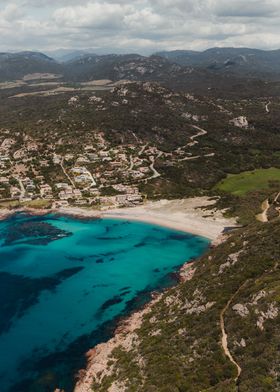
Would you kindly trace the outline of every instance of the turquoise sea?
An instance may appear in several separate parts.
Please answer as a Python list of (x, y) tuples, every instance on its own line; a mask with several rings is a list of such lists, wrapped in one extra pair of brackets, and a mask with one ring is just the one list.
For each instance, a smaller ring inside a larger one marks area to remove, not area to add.
[(149, 300), (151, 292), (174, 284), (177, 278), (175, 273), (183, 263), (199, 256), (207, 249), (209, 243), (207, 239), (149, 224), (116, 220), (81, 220), (63, 216), (47, 215), (42, 217), (18, 214), (0, 223), (0, 370), (1, 392), (53, 392), (55, 387), (64, 388), (65, 392), (72, 391), (75, 380), (75, 373), (86, 365), (84, 353), (96, 344), (106, 340), (111, 336), (118, 320), (142, 305)]

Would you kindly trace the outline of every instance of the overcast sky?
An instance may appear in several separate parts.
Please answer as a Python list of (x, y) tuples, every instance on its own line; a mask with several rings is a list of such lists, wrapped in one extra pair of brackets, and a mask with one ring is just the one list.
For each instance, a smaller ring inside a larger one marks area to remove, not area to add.
[(199, 50), (216, 46), (243, 46), (270, 49), (280, 48), (280, 0), (98, 0), (0, 0), (0, 51), (17, 50), (52, 50), (60, 48), (92, 48), (97, 51), (110, 52), (139, 52), (145, 54), (160, 50), (185, 49)]

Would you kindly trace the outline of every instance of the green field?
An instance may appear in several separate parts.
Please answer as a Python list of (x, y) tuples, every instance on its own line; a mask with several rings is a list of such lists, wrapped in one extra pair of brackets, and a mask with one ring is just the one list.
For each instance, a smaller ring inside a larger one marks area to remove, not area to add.
[(252, 171), (245, 172), (235, 175), (229, 175), (223, 180), (218, 183), (215, 188), (238, 196), (242, 196), (251, 191), (265, 189), (269, 188), (270, 182), (280, 182), (280, 169), (274, 168), (267, 169), (259, 169)]

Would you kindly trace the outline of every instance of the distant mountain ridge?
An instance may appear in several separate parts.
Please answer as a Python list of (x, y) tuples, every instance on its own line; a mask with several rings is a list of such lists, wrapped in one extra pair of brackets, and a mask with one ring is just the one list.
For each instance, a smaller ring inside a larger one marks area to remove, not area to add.
[(200, 81), (207, 83), (207, 88), (212, 88), (212, 85), (224, 83), (236, 83), (236, 79), (280, 80), (280, 50), (267, 51), (243, 48), (214, 48), (201, 52), (180, 50), (160, 52), (148, 57), (134, 53), (126, 54), (114, 54), (100, 55), (79, 50), (75, 52), (66, 51), (60, 62), (42, 53), (38, 52), (0, 53), (0, 81), (9, 81), (23, 78), (26, 74), (35, 73), (50, 73), (63, 75), (65, 81), (81, 82), (102, 79), (109, 79), (115, 81), (125, 79), (135, 81), (156, 81), (162, 83), (168, 83), (168, 87), (190, 84), (196, 84)]
[(53, 59), (58, 62), (63, 63), (76, 59), (77, 59), (85, 55), (95, 54), (94, 53), (94, 51), (90, 49), (75, 49), (71, 50), (65, 49), (59, 49), (57, 50), (51, 51), (47, 51), (46, 54)]
[(24, 51), (26, 52), (12, 53), (0, 53), (0, 81), (14, 80), (23, 78), (26, 75), (32, 73), (62, 73), (62, 67), (53, 59), (42, 53), (38, 52), (34, 52)]
[(212, 71), (221, 72), (229, 72), (238, 73), (242, 75), (254, 76), (254, 72), (260, 74), (264, 73), (271, 74), (273, 73), (280, 74), (280, 50), (274, 50), (268, 51), (256, 49), (244, 48), (212, 48), (202, 52), (198, 52), (185, 50), (166, 51), (155, 53), (157, 55), (183, 66), (199, 67), (208, 69)]

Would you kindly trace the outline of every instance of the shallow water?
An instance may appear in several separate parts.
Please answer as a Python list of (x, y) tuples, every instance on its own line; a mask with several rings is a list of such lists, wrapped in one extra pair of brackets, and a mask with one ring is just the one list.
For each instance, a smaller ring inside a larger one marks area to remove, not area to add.
[(107, 339), (111, 336), (118, 318), (126, 315), (147, 301), (151, 291), (172, 285), (175, 280), (174, 272), (186, 261), (199, 256), (207, 249), (209, 242), (204, 238), (149, 224), (119, 220), (82, 220), (52, 215), (37, 217), (18, 214), (0, 223), (0, 369), (1, 391), (26, 392), (42, 392), (53, 391), (54, 387), (64, 388), (66, 392), (72, 391), (75, 371), (85, 365), (84, 353), (92, 346)]

